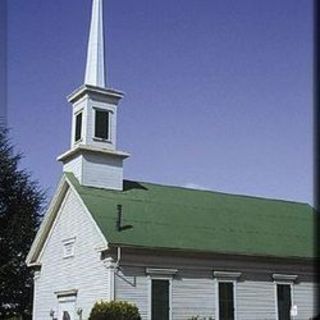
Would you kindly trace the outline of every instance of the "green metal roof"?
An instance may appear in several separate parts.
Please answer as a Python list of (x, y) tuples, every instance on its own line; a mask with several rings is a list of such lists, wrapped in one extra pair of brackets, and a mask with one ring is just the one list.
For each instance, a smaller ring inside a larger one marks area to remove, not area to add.
[[(313, 222), (315, 214), (309, 204), (228, 194), (216, 192), (193, 190), (179, 187), (165, 186), (148, 183), (124, 181), (124, 191), (117, 191), (81, 186), (72, 173), (66, 173), (67, 178), (75, 188), (110, 244), (136, 247), (187, 250), (230, 254), (301, 258), (310, 258), (314, 257), (313, 240)], [(123, 230), (117, 231), (116, 225), (118, 204), (122, 205), (123, 225)]]

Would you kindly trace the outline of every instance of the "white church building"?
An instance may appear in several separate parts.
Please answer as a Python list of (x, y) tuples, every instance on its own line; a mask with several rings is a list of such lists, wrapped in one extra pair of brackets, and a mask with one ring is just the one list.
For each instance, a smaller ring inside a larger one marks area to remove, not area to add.
[(33, 320), (57, 319), (86, 320), (95, 302), (101, 300), (116, 300), (127, 301), (137, 306), (143, 320), (187, 320), (198, 315), (201, 319), (230, 320), (306, 320), (316, 315), (313, 224), (315, 213), (308, 204), (168, 186), (125, 180), (123, 176), (124, 161), (129, 157), (129, 153), (117, 150), (117, 110), (124, 93), (106, 87), (105, 70), (103, 12), (103, 0), (93, 0), (92, 13), (84, 84), (69, 96), (68, 100), (72, 106), (72, 125), (70, 149), (57, 158), (63, 165), (62, 177), (28, 255), (27, 264), (34, 269), (34, 291)]

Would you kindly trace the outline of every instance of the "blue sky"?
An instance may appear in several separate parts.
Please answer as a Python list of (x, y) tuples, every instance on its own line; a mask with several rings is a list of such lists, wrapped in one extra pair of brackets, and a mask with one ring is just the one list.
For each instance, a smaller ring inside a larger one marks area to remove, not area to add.
[[(125, 175), (127, 179), (210, 189), (219, 191), (293, 200), (312, 203), (312, 68), (312, 0), (258, 0), (138, 0), (107, 0), (105, 4), (105, 15), (108, 85), (127, 93), (120, 106), (118, 120), (118, 148), (131, 153), (131, 157), (125, 162)], [(61, 175), (62, 168), (55, 158), (68, 149), (70, 140), (71, 107), (64, 98), (83, 83), (91, 4), (90, 0), (27, 0), (9, 0), (8, 65), (8, 120), (13, 140), (18, 150), (24, 152), (25, 158), (22, 163), (51, 195)]]

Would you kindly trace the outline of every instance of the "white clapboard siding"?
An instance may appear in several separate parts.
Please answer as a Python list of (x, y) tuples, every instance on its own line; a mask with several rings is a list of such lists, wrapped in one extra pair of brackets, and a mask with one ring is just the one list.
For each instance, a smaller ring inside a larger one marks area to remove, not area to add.
[[(83, 320), (87, 319), (87, 317), (95, 301), (99, 299), (106, 299), (108, 296), (108, 283), (107, 270), (100, 259), (100, 255), (95, 248), (103, 245), (103, 241), (96, 229), (94, 224), (85, 211), (77, 197), (73, 191), (69, 190), (61, 207), (57, 222), (53, 229), (42, 254), (41, 261), (42, 266), (41, 270), (40, 277), (37, 281), (36, 290), (35, 319), (49, 319), (49, 309), (58, 310), (58, 301), (54, 292), (72, 289), (77, 289), (78, 293), (76, 307), (83, 309)], [(63, 240), (72, 237), (76, 237), (75, 243), (74, 256), (67, 258), (63, 258)]]
[[(200, 277), (195, 271), (193, 279), (189, 274), (187, 278), (179, 277), (172, 279), (172, 301), (172, 319), (177, 320), (188, 319), (192, 317), (192, 316), (213, 317), (214, 313), (214, 305), (215, 301), (214, 296), (214, 279)], [(145, 272), (145, 268), (122, 268), (122, 271), (118, 271), (118, 274), (115, 279), (115, 291), (117, 300), (124, 300), (136, 304), (139, 309), (142, 319), (147, 320), (148, 318), (148, 306), (150, 302), (149, 293), (150, 281)]]
[(298, 314), (295, 318), (295, 320), (302, 320), (311, 318), (312, 316), (316, 316), (316, 312), (317, 304), (318, 303), (315, 298), (316, 296), (316, 291), (317, 289), (315, 284), (313, 283), (308, 282), (303, 282), (295, 285), (294, 284), (293, 291), (293, 304), (297, 305), (298, 310)]
[(115, 157), (108, 157), (98, 154), (88, 153), (83, 156), (82, 182), (84, 185), (105, 188), (109, 189), (122, 190), (123, 178), (123, 170), (122, 159)]
[(149, 284), (143, 268), (130, 269), (130, 274), (124, 270), (118, 271), (115, 277), (115, 296), (116, 300), (127, 301), (134, 304), (138, 307), (140, 313), (143, 320), (146, 320), (148, 315), (148, 300)]
[(122, 190), (123, 184), (123, 160), (119, 158), (111, 157), (106, 157), (105, 155), (89, 153), (83, 155), (79, 154), (75, 157), (69, 161), (64, 164), (63, 170), (66, 172), (72, 172), (80, 182), (82, 184), (87, 186), (91, 186), (118, 190)]
[(267, 320), (276, 319), (275, 306), (275, 294), (274, 283), (271, 281), (239, 281), (236, 288), (237, 316), (237, 320)]
[[(172, 320), (185, 320), (189, 319), (193, 316), (198, 316), (208, 319), (211, 317), (218, 320), (216, 317), (217, 289), (215, 280), (207, 275), (211, 271), (200, 273), (196, 269), (186, 272), (179, 267), (177, 275), (172, 278)], [(235, 299), (237, 320), (277, 320), (276, 305), (275, 284), (271, 279), (263, 281), (251, 280), (244, 280), (240, 279), (236, 284), (236, 295)], [(148, 320), (149, 298), (149, 279), (145, 272), (145, 267), (130, 267), (122, 267), (115, 279), (116, 300), (121, 300), (128, 301), (137, 305), (141, 314), (143, 320)], [(293, 284), (293, 304), (298, 305), (298, 316), (293, 319), (298, 320), (306, 320), (312, 317), (315, 313), (315, 305), (313, 300), (315, 295), (314, 289), (314, 285), (308, 282), (301, 282)], [(177, 267), (175, 263), (173, 267)]]
[(195, 273), (194, 278), (185, 278), (183, 277), (172, 280), (172, 315), (174, 320), (183, 320), (191, 318), (193, 316), (210, 317), (214, 317), (215, 307), (215, 302), (214, 279), (198, 278)]
[(80, 155), (65, 163), (63, 169), (64, 172), (72, 172), (79, 181), (81, 181), (82, 175), (82, 167), (83, 157), (80, 153)]

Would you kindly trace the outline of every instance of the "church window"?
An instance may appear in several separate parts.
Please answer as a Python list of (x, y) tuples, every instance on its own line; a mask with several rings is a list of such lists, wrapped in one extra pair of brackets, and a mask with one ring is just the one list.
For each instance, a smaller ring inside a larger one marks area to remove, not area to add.
[(221, 320), (237, 320), (236, 296), (236, 292), (237, 282), (241, 275), (241, 272), (235, 272), (219, 270), (214, 270), (213, 274), (216, 279), (216, 307), (217, 305), (216, 312), (216, 319)]
[(173, 277), (178, 271), (177, 269), (155, 268), (146, 268), (146, 272), (148, 275), (150, 285), (149, 296), (149, 311), (150, 313), (149, 318), (152, 320), (171, 320), (172, 318), (171, 306), (172, 304), (171, 290)]
[(278, 316), (278, 320), (290, 320), (291, 318), (290, 312), (291, 308), (291, 288), (290, 284), (277, 284), (277, 296)]
[(75, 128), (75, 142), (79, 141), (81, 139), (82, 123), (82, 112), (81, 112), (76, 115)]
[(95, 138), (97, 138), (105, 140), (109, 140), (110, 136), (109, 129), (110, 131), (109, 118), (109, 112), (104, 110), (95, 110)]
[(290, 274), (273, 274), (272, 276), (275, 281), (275, 298), (277, 314), (277, 320), (288, 320), (295, 316), (297, 311), (297, 306), (293, 304), (293, 298), (292, 294), (293, 286), (294, 281), (296, 281), (298, 276)]
[(152, 295), (151, 300), (152, 298), (152, 303), (151, 307), (152, 315), (151, 319), (154, 320), (169, 320), (170, 318), (170, 300), (169, 295), (170, 297), (169, 288), (170, 284), (169, 280), (161, 279), (153, 279), (152, 282)]
[(234, 310), (235, 312), (234, 303), (234, 286), (233, 282), (219, 282), (219, 320), (233, 320), (235, 319)]

